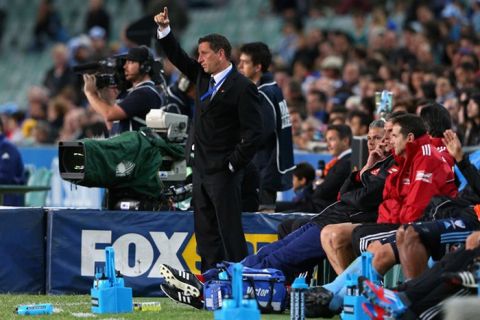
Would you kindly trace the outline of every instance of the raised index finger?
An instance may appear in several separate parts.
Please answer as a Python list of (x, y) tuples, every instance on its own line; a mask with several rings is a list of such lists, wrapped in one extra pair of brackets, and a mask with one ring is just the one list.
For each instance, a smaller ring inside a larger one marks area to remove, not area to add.
[(165, 5), (163, 13), (165, 18), (168, 19), (168, 9)]

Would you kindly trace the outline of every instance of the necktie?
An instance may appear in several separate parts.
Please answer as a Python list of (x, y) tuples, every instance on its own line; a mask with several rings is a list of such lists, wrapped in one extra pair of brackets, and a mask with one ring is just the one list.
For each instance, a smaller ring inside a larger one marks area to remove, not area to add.
[(331, 168), (335, 165), (338, 160), (337, 156), (336, 158), (335, 156), (333, 159), (328, 162), (325, 166), (324, 172), (323, 173), (323, 177), (327, 176), (327, 175)]
[[(211, 77), (209, 83), (209, 92), (211, 89), (212, 91), (215, 86), (215, 82), (216, 84), (214, 77)], [(212, 100), (215, 93), (214, 90), (210, 96), (210, 100)]]

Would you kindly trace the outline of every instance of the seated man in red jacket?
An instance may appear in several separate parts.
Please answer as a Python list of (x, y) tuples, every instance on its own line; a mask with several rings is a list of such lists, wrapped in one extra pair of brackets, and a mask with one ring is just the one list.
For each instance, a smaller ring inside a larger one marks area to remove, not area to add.
[[(392, 119), (393, 125), (391, 139), (395, 160), (398, 166), (396, 172), (391, 173), (386, 180), (383, 195), (383, 201), (379, 207), (377, 223), (368, 223), (356, 227), (353, 232), (361, 232), (366, 236), (362, 238), (365, 248), (371, 242), (367, 235), (372, 234), (384, 236), (390, 232), (394, 234), (400, 225), (416, 221), (421, 218), (425, 209), (433, 196), (446, 195), (454, 198), (457, 194), (457, 189), (454, 182), (454, 175), (451, 168), (444, 158), (431, 142), (431, 138), (427, 134), (425, 124), (420, 117), (410, 114), (406, 114)], [(324, 286), (325, 293), (323, 302), (329, 306), (327, 311), (338, 311), (343, 304), (344, 286), (347, 274), (358, 274), (361, 270), (361, 259), (357, 259), (333, 282)], [(382, 275), (386, 270), (375, 270), (375, 259), (381, 259), (382, 255), (378, 254), (374, 256), (373, 270)], [(381, 245), (376, 248), (368, 248), (375, 253), (379, 252)], [(355, 246), (362, 246), (361, 242)]]
[[(322, 231), (322, 242), (330, 262), (338, 275), (346, 269), (354, 257), (360, 255), (359, 250), (366, 250), (368, 244), (375, 240), (375, 236), (371, 235), (369, 226), (358, 228), (352, 236), (352, 231), (359, 225), (351, 224), (339, 224), (329, 226)], [(442, 141), (444, 131), (451, 128), (451, 117), (447, 110), (441, 105), (437, 103), (430, 103), (422, 108), (420, 115), (430, 138), (430, 144), (435, 146), (450, 167), (454, 166), (454, 159), (447, 151), (445, 146)], [(363, 236), (358, 231), (365, 230), (366, 237), (362, 240)], [(382, 228), (380, 237), (384, 238), (383, 227)], [(360, 239), (355, 237), (360, 235)], [(363, 245), (359, 247), (360, 242)], [(368, 239), (368, 241), (363, 240)]]

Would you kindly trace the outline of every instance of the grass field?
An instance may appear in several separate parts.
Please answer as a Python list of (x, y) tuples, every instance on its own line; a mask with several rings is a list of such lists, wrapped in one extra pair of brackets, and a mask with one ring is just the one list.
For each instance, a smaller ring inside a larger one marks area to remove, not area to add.
[[(13, 295), (5, 294), (0, 296), (0, 319), (5, 320), (12, 319), (92, 319), (90, 318), (116, 320), (125, 319), (171, 319), (194, 320), (213, 319), (213, 312), (201, 311), (172, 301), (167, 298), (134, 298), (134, 302), (160, 301), (161, 305), (161, 311), (155, 312), (148, 312), (134, 311), (133, 313), (121, 314), (105, 314), (107, 315), (92, 314), (90, 308), (90, 296), (86, 295), (79, 295), (75, 296), (71, 295)], [(15, 309), (18, 305), (35, 303), (52, 303), (55, 310), (54, 315), (34, 316), (20, 316), (15, 314)], [(262, 315), (262, 319), (290, 319), (288, 312), (287, 310), (283, 315)]]

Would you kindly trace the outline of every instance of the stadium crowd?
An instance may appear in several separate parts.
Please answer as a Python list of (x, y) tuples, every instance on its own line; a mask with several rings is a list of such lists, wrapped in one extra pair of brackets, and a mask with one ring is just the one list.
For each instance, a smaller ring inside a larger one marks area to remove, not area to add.
[[(289, 277), (309, 269), (321, 259), (328, 259), (339, 276), (333, 282), (310, 291), (310, 315), (331, 316), (341, 311), (347, 277), (361, 273), (360, 253), (367, 251), (375, 253), (372, 268), (380, 279), (393, 265), (401, 263), (407, 280), (397, 293), (388, 291), (367, 280), (359, 282), (370, 302), (363, 307), (372, 318), (397, 317), (429, 319), (439, 315), (439, 305), (445, 298), (455, 294), (464, 294), (461, 284), (472, 289), (472, 264), (478, 255), (480, 190), (478, 173), (462, 151), (462, 146), (479, 146), (480, 135), (480, 1), (345, 1), (335, 7), (337, 15), (351, 15), (353, 28), (349, 30), (324, 30), (304, 27), (306, 20), (322, 19), (328, 6), (312, 1), (271, 1), (271, 14), (281, 15), (284, 20), (280, 45), (270, 50), (274, 53), (271, 71), (286, 100), (292, 129), (292, 141), (295, 149), (315, 152), (328, 150), (335, 158), (322, 169), (323, 183), (314, 187), (312, 169), (299, 164), (299, 171), (293, 171), (293, 186), (301, 190), (293, 204), (284, 204), (287, 211), (299, 207), (302, 211), (319, 213), (314, 219), (282, 223), (282, 239), (266, 246), (256, 254), (247, 256), (242, 262), (248, 267), (280, 269)], [(6, 136), (16, 144), (38, 144), (96, 136), (108, 136), (108, 125), (88, 104), (82, 92), (83, 84), (71, 68), (76, 65), (101, 59), (131, 48), (134, 44), (125, 42), (116, 48), (108, 44), (109, 27), (91, 24), (91, 18), (84, 36), (51, 46), (53, 66), (47, 73), (43, 84), (30, 88), (28, 110), (3, 113)], [(199, 279), (164, 265), (161, 271), (168, 282), (161, 287), (172, 299), (201, 308), (203, 304), (201, 293), (203, 282), (218, 276), (217, 270), (209, 269)], [(351, 166), (343, 163), (350, 160), (352, 136), (367, 136), (369, 140), (369, 157), (364, 168), (350, 172)], [(376, 111), (375, 94), (384, 90), (394, 93), (391, 114), (378, 122), (380, 116)], [(172, 88), (178, 88), (181, 76), (165, 58), (164, 63), (166, 83)], [(452, 168), (456, 163), (471, 186), (458, 193)], [(438, 261), (433, 273), (424, 273), (429, 255)], [(232, 52), (233, 63), (240, 63), (241, 43)], [(45, 43), (36, 38), (31, 49), (41, 50)], [(47, 40), (65, 41), (66, 31)], [(453, 252), (457, 243), (469, 243), (467, 248)], [(415, 298), (419, 292), (429, 292), (421, 301)], [(181, 33), (181, 27), (171, 25), (172, 29)]]
[[(394, 93), (394, 111), (405, 110), (415, 114), (426, 101), (435, 101), (444, 105), (451, 114), (454, 128), (465, 146), (477, 146), (480, 134), (480, 98), (477, 94), (480, 47), (476, 31), (480, 28), (480, 4), (476, 2), (449, 1), (443, 5), (420, 1), (404, 2), (360, 1), (343, 1), (336, 9), (337, 14), (351, 16), (353, 30), (323, 30), (313, 27), (305, 28), (305, 22), (322, 18), (327, 9), (335, 8), (318, 2), (272, 1), (270, 14), (282, 15), (284, 21), (280, 44), (270, 49), (274, 52), (273, 74), (286, 99), (291, 117), (294, 146), (298, 150), (314, 151), (325, 150), (324, 140), (327, 125), (346, 123), (351, 126), (353, 135), (364, 135), (374, 115), (374, 95), (376, 91), (388, 90)], [(92, 1), (85, 22), (85, 33), (68, 39), (69, 29), (62, 32), (65, 36), (54, 37), (36, 30), (32, 47), (36, 50), (51, 50), (52, 66), (45, 76), (43, 82), (31, 87), (28, 92), (28, 105), (6, 110), (3, 115), (6, 124), (6, 135), (16, 144), (45, 144), (105, 133), (101, 117), (91, 111), (83, 94), (81, 76), (71, 71), (73, 66), (102, 59), (118, 53), (126, 53), (134, 44), (123, 35), (120, 42), (109, 42), (110, 29), (108, 22), (109, 13), (99, 0)], [(164, 68), (168, 84), (173, 84), (180, 76), (166, 60)], [(145, 13), (157, 12), (164, 1), (151, 1), (144, 5)], [(184, 30), (188, 22), (188, 10), (172, 10), (186, 13), (181, 26), (175, 26), (176, 30)], [(61, 25), (51, 1), (42, 1), (42, 6), (47, 3), (57, 24)], [(239, 44), (234, 44), (233, 61), (239, 62)], [(181, 8), (184, 2), (176, 1)]]

